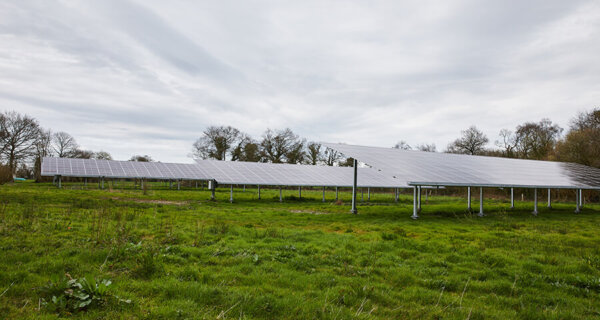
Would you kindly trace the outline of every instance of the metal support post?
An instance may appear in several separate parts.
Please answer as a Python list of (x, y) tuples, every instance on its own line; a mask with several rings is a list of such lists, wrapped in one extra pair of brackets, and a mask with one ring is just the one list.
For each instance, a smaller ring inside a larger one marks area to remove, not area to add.
[(196, 179), (195, 184), (195, 189), (198, 189), (198, 182)]
[(514, 203), (514, 189), (515, 188), (511, 187), (510, 196), (510, 209), (514, 209), (515, 208)]
[(299, 199), (301, 199), (302, 195), (302, 188), (300, 185), (298, 190), (299, 192)]
[(358, 164), (356, 159), (353, 159), (353, 168), (354, 170), (353, 175), (353, 179), (352, 198), (352, 204), (351, 213), (356, 214), (357, 214), (356, 200), (357, 192), (357, 164)]
[(61, 176), (57, 176), (58, 188), (61, 189), (62, 187), (62, 178)]
[(552, 189), (548, 188), (548, 195), (547, 193), (548, 199), (547, 206), (549, 209), (552, 208), (551, 199), (551, 190)]
[(323, 187), (322, 202), (325, 202), (325, 187)]
[(216, 199), (215, 195), (216, 189), (217, 188), (213, 185), (211, 189), (211, 200), (215, 201), (214, 200)]
[(471, 187), (468, 187), (467, 190), (467, 208), (468, 212), (472, 212), (471, 199), (472, 198), (471, 193)]
[(243, 185), (243, 192), (247, 191), (246, 190), (246, 185)]
[(576, 189), (575, 192), (576, 190), (576, 198), (575, 200), (576, 204), (576, 208), (575, 213), (579, 213), (581, 211), (580, 208), (580, 201), (579, 196), (580, 198), (580, 194), (579, 190)]
[(368, 194), (368, 200), (369, 202), (371, 197), (369, 196), (371, 195), (370, 191), (370, 187), (367, 188)]
[(169, 189), (172, 189), (172, 181), (173, 180), (169, 179)]
[(421, 205), (421, 201), (422, 187), (420, 186), (417, 187), (418, 192), (418, 196), (417, 194), (418, 200), (418, 212), (421, 212), (422, 207)]
[(338, 198), (338, 188), (336, 185), (335, 189), (336, 193), (335, 199), (337, 202)]
[(364, 202), (364, 192), (362, 186), (361, 189), (361, 202)]
[(414, 185), (413, 190), (413, 213), (411, 217), (411, 218), (415, 220), (419, 217), (418, 214), (418, 205), (417, 200), (418, 196), (417, 195), (418, 191), (418, 187)]
[(180, 190), (181, 180), (177, 180), (177, 190)]
[(141, 185), (141, 189), (144, 189), (144, 181), (143, 177), (140, 181)]
[(101, 182), (102, 183), (101, 188), (104, 189), (104, 177), (102, 177)]
[(426, 204), (428, 202), (429, 190), (426, 189), (425, 191), (426, 199)]
[(230, 185), (230, 203), (233, 203), (233, 185)]
[(88, 187), (87, 186), (87, 178), (88, 177), (84, 178), (84, 186)]
[(579, 189), (579, 203), (580, 207), (583, 207), (584, 206), (583, 191), (582, 189)]
[(537, 216), (538, 212), (538, 201), (537, 188), (534, 188), (534, 209), (532, 213), (532, 214)]
[(279, 201), (281, 204), (282, 200), (282, 188), (280, 185), (279, 190)]
[(258, 197), (259, 201), (261, 198), (261, 192), (260, 185), (257, 185)]
[(399, 189), (397, 188), (395, 188), (395, 202), (397, 203), (399, 200)]
[(479, 207), (480, 205), (478, 216), (482, 217), (486, 215), (484, 214), (483, 209), (483, 189), (484, 188), (480, 187), (480, 200)]

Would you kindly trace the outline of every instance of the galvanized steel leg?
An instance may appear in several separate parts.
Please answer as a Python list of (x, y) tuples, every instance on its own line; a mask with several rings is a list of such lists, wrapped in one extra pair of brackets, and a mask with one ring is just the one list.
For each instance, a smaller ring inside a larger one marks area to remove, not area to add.
[(417, 195), (418, 191), (418, 187), (414, 185), (413, 190), (413, 213), (411, 217), (411, 218), (415, 220), (418, 219), (418, 205), (417, 200), (418, 196)]
[(532, 213), (532, 214), (537, 216), (538, 212), (538, 201), (537, 188), (534, 188), (534, 209)]
[(421, 212), (421, 201), (422, 187), (420, 186), (417, 187), (418, 193), (418, 212)]
[(230, 203), (233, 203), (233, 185), (230, 185)]
[(426, 204), (428, 201), (429, 189), (428, 191), (427, 188), (425, 193), (426, 197)]
[(483, 210), (483, 189), (484, 188), (480, 187), (480, 194), (479, 211), (478, 216), (482, 217), (486, 215), (484, 213)]
[(395, 202), (397, 203), (399, 199), (399, 189), (397, 188), (395, 188)]
[(583, 191), (582, 189), (579, 189), (579, 204), (581, 208), (584, 206)]
[(195, 181), (195, 188), (198, 189), (198, 181)]
[(63, 188), (62, 187), (62, 178), (61, 176), (57, 176), (58, 186), (59, 189)]
[(472, 196), (471, 195), (471, 187), (468, 187), (467, 190), (467, 208), (468, 212), (470, 212), (472, 211), (471, 200)]
[(258, 197), (259, 201), (261, 198), (261, 192), (260, 185), (257, 185)]
[(576, 190), (576, 198), (575, 200), (576, 204), (576, 208), (575, 213), (579, 213), (581, 211), (580, 208), (580, 195), (579, 190)]
[(368, 201), (370, 201), (370, 193), (371, 195), (370, 191), (370, 187), (367, 188), (368, 192)]
[(547, 193), (548, 199), (547, 206), (549, 209), (552, 208), (551, 199), (551, 190), (552, 189), (548, 188), (548, 195)]
[(88, 187), (87, 186), (87, 178), (84, 178), (84, 186)]
[(141, 184), (141, 189), (144, 189), (144, 179), (143, 178), (140, 180)]
[(357, 196), (357, 160), (353, 158), (353, 170), (354, 168), (353, 179), (352, 198), (352, 204), (351, 213), (356, 214), (357, 214), (356, 198)]
[(338, 199), (338, 187), (335, 187), (336, 194), (335, 198), (336, 202)]
[(104, 176), (101, 180), (102, 184), (101, 188), (104, 189)]
[(282, 188), (280, 185), (279, 190), (279, 201), (281, 204), (282, 200)]
[(510, 209), (514, 209), (515, 208), (514, 203), (514, 188), (511, 187), (510, 198)]
[(322, 203), (323, 202), (325, 202), (325, 187), (323, 187)]
[(364, 202), (364, 192), (362, 186), (361, 189), (361, 202)]
[(180, 190), (181, 180), (177, 180), (177, 190)]
[(173, 180), (169, 179), (169, 189), (172, 189), (172, 181)]
[(299, 187), (299, 199), (301, 199), (302, 195), (302, 190), (300, 185)]
[(214, 185), (213, 186), (213, 187), (211, 191), (211, 200), (215, 201), (214, 200), (216, 199), (215, 195), (215, 191), (216, 189)]

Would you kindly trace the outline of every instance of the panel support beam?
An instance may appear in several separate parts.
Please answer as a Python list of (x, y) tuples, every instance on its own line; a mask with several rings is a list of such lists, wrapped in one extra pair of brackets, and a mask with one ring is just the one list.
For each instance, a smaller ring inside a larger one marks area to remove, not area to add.
[(418, 191), (418, 187), (414, 185), (413, 190), (413, 213), (411, 217), (414, 221), (415, 220), (419, 218), (418, 213), (418, 205), (417, 200), (418, 196), (417, 195)]
[(515, 208), (514, 201), (514, 189), (512, 186), (510, 189), (510, 209), (514, 209)]
[(418, 204), (418, 212), (421, 212), (422, 208), (421, 201), (422, 187), (420, 186), (417, 187), (418, 193), (418, 200), (417, 198)]
[(481, 217), (485, 216), (483, 209), (483, 189), (484, 188), (480, 187), (480, 196), (479, 207), (479, 211), (478, 216)]
[(532, 213), (533, 215), (537, 216), (538, 214), (538, 197), (537, 188), (534, 188), (534, 209)]
[(472, 199), (471, 191), (471, 187), (467, 187), (467, 210), (468, 212), (472, 212), (471, 197)]
[(353, 179), (352, 198), (352, 204), (351, 213), (356, 214), (358, 213), (356, 205), (357, 189), (357, 166), (358, 164), (356, 159), (353, 159)]

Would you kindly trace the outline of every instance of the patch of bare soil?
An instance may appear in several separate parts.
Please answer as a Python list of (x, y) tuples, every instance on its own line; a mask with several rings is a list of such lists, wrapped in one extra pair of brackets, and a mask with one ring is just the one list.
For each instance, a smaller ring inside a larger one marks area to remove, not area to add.
[(317, 215), (328, 214), (332, 214), (328, 212), (322, 212), (306, 210), (290, 210), (290, 212), (295, 213), (305, 213)]
[(142, 199), (126, 199), (114, 197), (111, 199), (115, 200), (124, 201), (130, 201), (138, 203), (150, 203), (154, 204), (173, 205), (180, 205), (178, 206), (189, 204), (189, 202), (185, 201), (172, 201), (162, 200)]

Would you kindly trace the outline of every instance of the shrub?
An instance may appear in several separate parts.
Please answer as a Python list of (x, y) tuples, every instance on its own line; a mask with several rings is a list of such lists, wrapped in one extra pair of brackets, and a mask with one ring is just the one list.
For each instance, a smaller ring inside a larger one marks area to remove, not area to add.
[(86, 310), (92, 308), (104, 307), (112, 300), (128, 304), (132, 301), (121, 299), (117, 296), (110, 293), (111, 280), (105, 279), (98, 281), (93, 277), (89, 276), (78, 279), (73, 278), (67, 273), (61, 280), (55, 281), (50, 281), (46, 286), (42, 288), (43, 297), (42, 302), (44, 306), (53, 311), (61, 313), (69, 312), (74, 313)]

